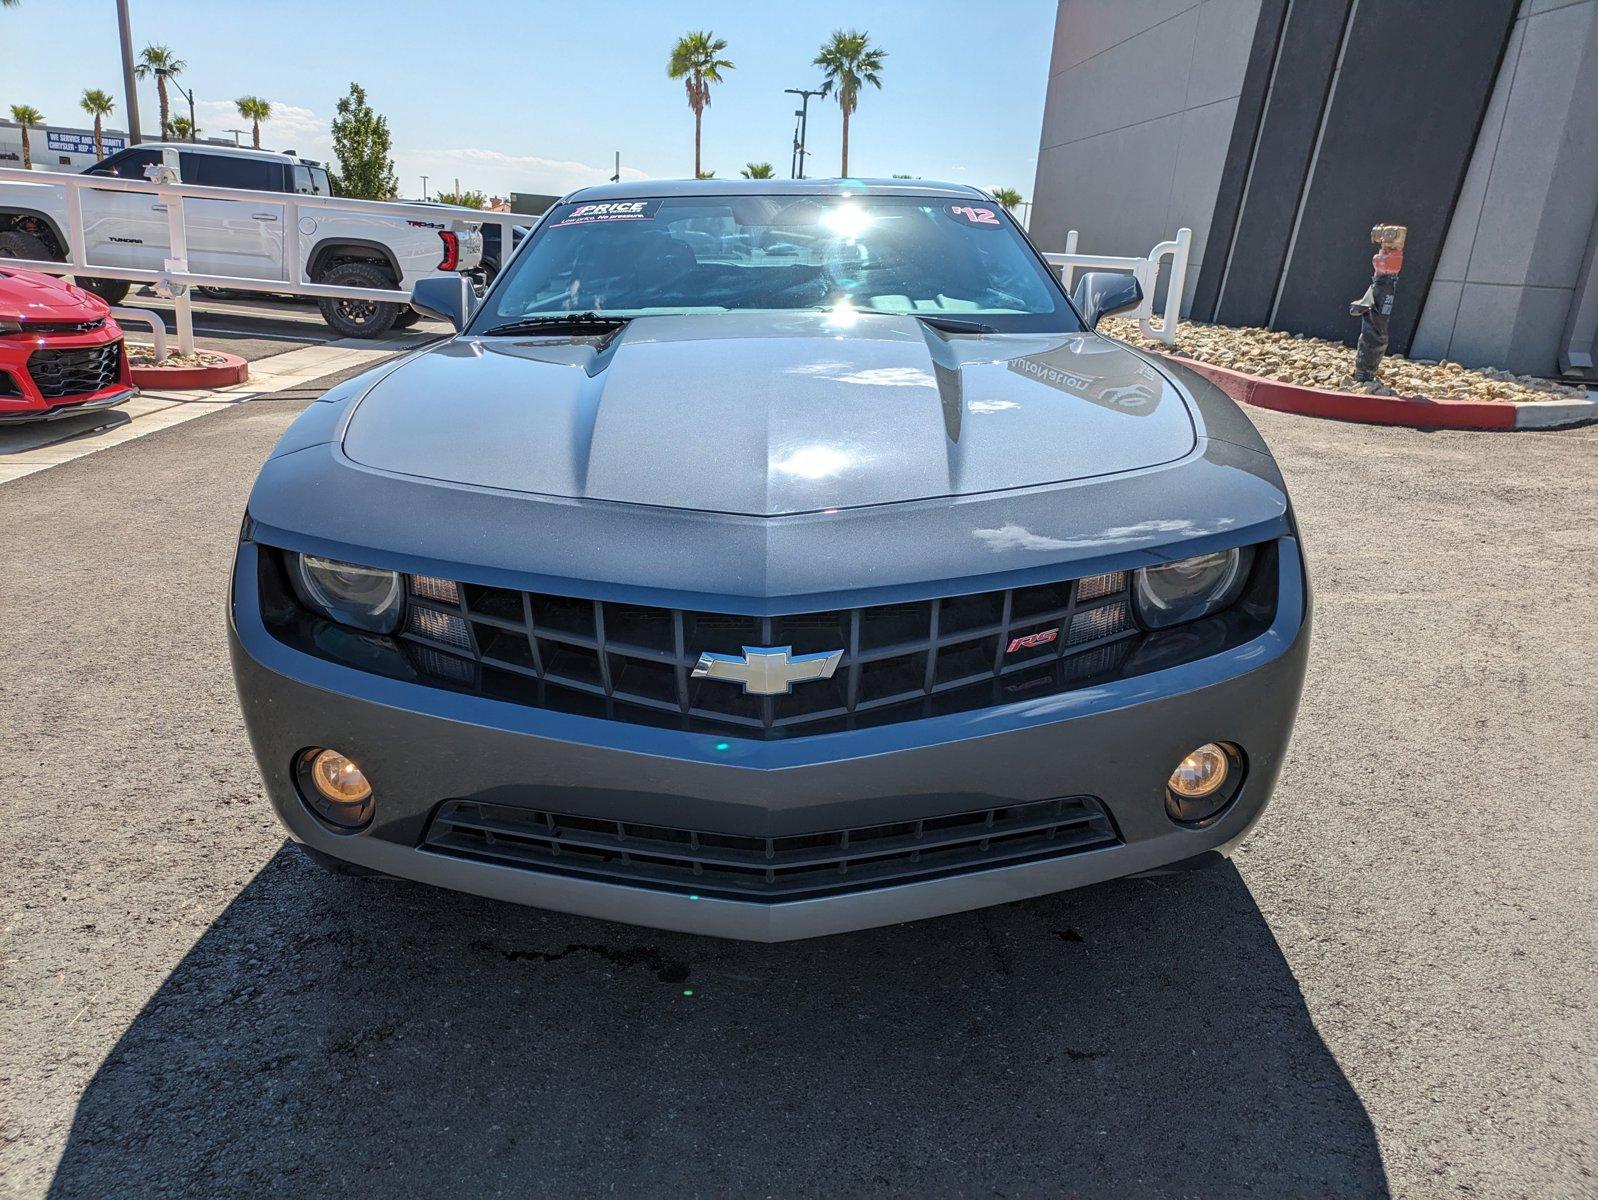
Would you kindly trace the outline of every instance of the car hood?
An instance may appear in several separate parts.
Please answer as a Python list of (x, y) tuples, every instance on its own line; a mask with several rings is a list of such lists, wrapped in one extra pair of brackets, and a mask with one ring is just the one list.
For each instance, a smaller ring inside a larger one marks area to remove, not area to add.
[(109, 308), (99, 298), (64, 280), (34, 272), (0, 267), (0, 317), (30, 321), (73, 322), (89, 321), (105, 316)]
[(612, 337), (456, 338), (416, 357), (378, 382), (358, 405), (343, 435), (347, 457), (368, 468), (451, 483), (526, 493), (758, 516), (772, 516), (979, 493), (1111, 475), (1181, 459), (1196, 445), (1193, 419), (1179, 391), (1143, 359), (1094, 334), (944, 335), (908, 315), (725, 314), (638, 318)]

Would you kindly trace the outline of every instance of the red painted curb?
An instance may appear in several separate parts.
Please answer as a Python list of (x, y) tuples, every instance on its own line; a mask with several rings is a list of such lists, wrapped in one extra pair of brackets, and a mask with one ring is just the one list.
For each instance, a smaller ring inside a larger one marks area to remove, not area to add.
[(1366, 423), (1426, 428), (1478, 429), (1510, 429), (1516, 426), (1517, 404), (1369, 395), (1311, 388), (1263, 378), (1173, 354), (1164, 355), (1208, 378), (1236, 401), (1273, 410), (1318, 417)]
[(235, 355), (212, 351), (227, 361), (222, 365), (199, 367), (133, 367), (131, 371), (133, 383), (147, 391), (184, 390), (221, 387), (245, 382), (248, 378), (248, 364), (246, 360)]

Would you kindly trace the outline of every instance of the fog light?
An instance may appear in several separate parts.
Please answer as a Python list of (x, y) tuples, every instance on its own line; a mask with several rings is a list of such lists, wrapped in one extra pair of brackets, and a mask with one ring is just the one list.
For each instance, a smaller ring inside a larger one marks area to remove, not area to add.
[(312, 749), (302, 753), (297, 760), (296, 771), (302, 794), (312, 809), (328, 822), (341, 828), (352, 829), (365, 825), (370, 819), (374, 808), (371, 785), (361, 768), (351, 759), (331, 749)]
[(1176, 794), (1186, 799), (1204, 799), (1220, 789), (1226, 782), (1229, 772), (1228, 756), (1221, 747), (1213, 743), (1208, 743), (1191, 752), (1177, 767), (1170, 777), (1169, 785)]
[(1234, 747), (1219, 743), (1206, 743), (1193, 750), (1177, 766), (1167, 781), (1167, 808), (1170, 816), (1177, 821), (1190, 824), (1206, 821), (1220, 811), (1237, 794), (1241, 763), (1240, 754)]

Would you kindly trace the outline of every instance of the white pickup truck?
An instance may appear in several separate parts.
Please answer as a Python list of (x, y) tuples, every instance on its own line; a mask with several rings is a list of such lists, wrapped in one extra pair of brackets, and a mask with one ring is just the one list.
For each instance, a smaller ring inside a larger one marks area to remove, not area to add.
[[(283, 229), (285, 206), (259, 193), (331, 194), (327, 170), (316, 162), (281, 153), (187, 143), (146, 143), (124, 150), (87, 169), (86, 174), (146, 180), (148, 168), (163, 162), (163, 151), (176, 151), (182, 183), (254, 192), (238, 200), (188, 198), (183, 201), (189, 268), (193, 273), (286, 282)], [(482, 233), (441, 214), (434, 220), (421, 208), (415, 218), (300, 207), (300, 279), (313, 283), (409, 291), (420, 278), (447, 273), (471, 274), (482, 258)], [(82, 194), (86, 262), (104, 267), (161, 270), (170, 253), (167, 210), (153, 195), (97, 190)], [(65, 188), (42, 181), (38, 184), (0, 182), (0, 257), (67, 261)], [(342, 336), (375, 337), (415, 322), (420, 315), (411, 307), (391, 302), (321, 298), (318, 305), (326, 322)], [(79, 278), (79, 282), (115, 305), (131, 286), (125, 280)]]

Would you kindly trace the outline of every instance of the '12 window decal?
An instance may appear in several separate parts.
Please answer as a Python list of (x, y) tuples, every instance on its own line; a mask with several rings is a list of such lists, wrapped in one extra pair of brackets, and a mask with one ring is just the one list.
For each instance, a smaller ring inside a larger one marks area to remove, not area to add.
[(992, 208), (969, 205), (949, 205), (945, 210), (951, 217), (973, 226), (993, 228), (1001, 227), (1000, 219)]

